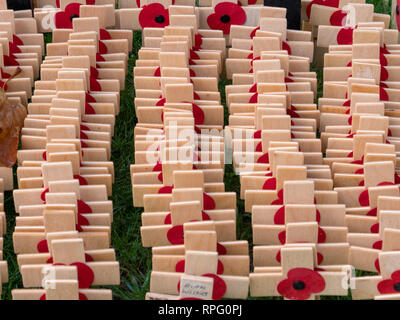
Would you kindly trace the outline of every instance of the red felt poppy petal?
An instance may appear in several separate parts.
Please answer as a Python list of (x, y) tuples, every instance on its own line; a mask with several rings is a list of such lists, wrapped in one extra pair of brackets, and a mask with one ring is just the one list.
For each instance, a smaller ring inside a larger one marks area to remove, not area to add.
[(281, 244), (285, 244), (286, 242), (286, 233), (287, 232), (283, 231), (278, 234), (278, 238)]
[(375, 242), (374, 243), (372, 246), (373, 249), (382, 250), (383, 241), (381, 240), (379, 240)]
[(322, 228), (318, 227), (318, 243), (325, 243), (326, 239), (326, 234), (324, 230)]
[(104, 56), (103, 58), (101, 54), (97, 53), (96, 54), (96, 61), (100, 62), (104, 62), (105, 60), (105, 59)]
[(227, 250), (226, 247), (219, 243), (217, 243), (217, 249), (218, 255), (225, 255), (227, 254)]
[(281, 263), (281, 251), (280, 249), (277, 253), (275, 258), (278, 263)]
[(88, 254), (85, 253), (85, 261), (88, 262), (93, 262), (94, 260), (92, 256)]
[(352, 28), (343, 28), (338, 32), (337, 37), (337, 43), (340, 45), (351, 45), (353, 42), (353, 35), (354, 29)]
[(389, 76), (389, 74), (387, 70), (383, 65), (381, 68), (381, 76), (380, 81), (387, 81), (387, 80)]
[(216, 206), (214, 199), (206, 193), (203, 193), (203, 206), (204, 210), (214, 210)]
[(316, 220), (319, 224), (320, 223), (321, 217), (319, 210), (317, 208), (316, 213)]
[(174, 245), (184, 244), (184, 237), (183, 239), (184, 230), (182, 225), (178, 225), (169, 229), (167, 233), (167, 238), (170, 243)]
[(91, 115), (96, 114), (95, 109), (88, 103), (86, 103), (85, 106), (85, 114), (87, 115)]
[(250, 99), (249, 98), (249, 103), (257, 103), (258, 101), (258, 93), (254, 93), (256, 94), (252, 95)]
[(156, 104), (156, 106), (164, 106), (164, 105), (166, 102), (166, 98), (163, 98), (159, 100)]
[(89, 214), (93, 212), (91, 208), (88, 204), (81, 200), (77, 200), (78, 212), (78, 213), (85, 214)]
[(80, 301), (84, 301), (88, 300), (87, 296), (85, 294), (81, 293), (79, 293), (79, 299)]
[(45, 194), (49, 192), (49, 188), (46, 188), (41, 194), (41, 199), (44, 203), (46, 201)]
[(12, 55), (16, 53), (21, 53), (21, 49), (14, 43), (13, 42), (9, 42), (9, 53)]
[(219, 300), (225, 295), (226, 291), (226, 284), (224, 280), (218, 276), (214, 274), (205, 274), (201, 276), (213, 278), (214, 280), (213, 290), (212, 299), (215, 300)]
[(380, 268), (379, 259), (376, 259), (374, 265), (378, 273), (380, 273)]
[(202, 212), (202, 219), (203, 221), (207, 221), (211, 220), (210, 216), (206, 213), (203, 211)]
[(331, 15), (330, 20), (330, 24), (333, 26), (344, 26), (346, 23), (347, 12), (346, 11), (338, 10)]
[(88, 184), (87, 180), (83, 177), (79, 175), (74, 175), (73, 178), (78, 180), (80, 185), (82, 186), (83, 185), (88, 185)]
[(90, 224), (89, 220), (81, 214), (78, 214), (78, 221), (77, 221), (79, 226), (89, 226)]
[(62, 12), (57, 12), (54, 17), (55, 25), (57, 29), (72, 29), (72, 21), (70, 21), (70, 19), (69, 15), (65, 12), (61, 11)]
[(100, 29), (100, 40), (110, 40), (111, 38), (111, 36), (109, 32), (105, 29)]
[(255, 151), (258, 152), (262, 152), (262, 142), (260, 141), (256, 146)]
[(37, 251), (40, 253), (47, 253), (49, 252), (47, 240), (41, 240), (37, 245)]
[(376, 223), (372, 225), (370, 229), (370, 232), (375, 234), (379, 233), (379, 223)]
[(392, 279), (385, 279), (387, 280), (383, 280), (378, 283), (377, 288), (380, 293), (383, 294), (397, 293), (394, 289), (394, 287), (393, 287), (395, 283)]
[(102, 91), (101, 85), (100, 84), (97, 80), (97, 79), (90, 77), (90, 91)]
[(224, 270), (224, 266), (222, 262), (219, 260), (218, 259), (217, 270), (217, 274), (223, 274)]
[(19, 66), (19, 64), (17, 60), (13, 57), (10, 55), (11, 56), (4, 55), (4, 65), (7, 66)]
[(269, 162), (269, 155), (270, 154), (266, 153), (264, 154), (260, 157), (258, 158), (257, 163), (264, 163), (268, 164)]
[(204, 122), (205, 117), (204, 112), (200, 107), (195, 104), (192, 104), (193, 115), (195, 120), (195, 124), (198, 125), (202, 125)]
[(361, 206), (369, 206), (369, 195), (368, 190), (365, 190), (359, 195), (359, 199), (358, 199)]
[(279, 225), (284, 225), (285, 223), (285, 206), (281, 206), (276, 212), (274, 216), (274, 224)]
[(76, 262), (77, 263), (72, 263), (71, 266), (75, 266), (77, 267), (78, 277), (79, 288), (82, 289), (89, 288), (92, 284), (94, 280), (94, 273), (92, 269), (84, 263)]
[(377, 208), (372, 208), (372, 209), (368, 211), (366, 215), (369, 216), (377, 216)]
[(257, 83), (255, 83), (255, 85), (254, 83), (250, 89), (249, 88), (249, 93), (253, 93), (257, 92)]
[(400, 282), (400, 270), (396, 270), (398, 271), (393, 272), (391, 275), (392, 280), (397, 283)]
[(255, 28), (252, 32), (251, 31), (250, 38), (253, 39), (256, 34), (257, 30), (260, 30), (260, 27)]
[(196, 34), (195, 37), (195, 44), (194, 49), (196, 50), (201, 49), (202, 41), (203, 36), (200, 34)]
[(255, 139), (260, 139), (261, 137), (261, 132), (263, 131), (260, 130), (258, 130), (254, 132), (253, 137)]
[(322, 254), (318, 252), (317, 253), (317, 264), (320, 265), (323, 261), (324, 258)]
[(98, 44), (98, 49), (100, 54), (107, 54), (108, 50), (106, 45), (101, 41), (98, 42), (99, 46)]
[(287, 42), (283, 41), (282, 42), (282, 50), (286, 50), (287, 51), (290, 56), (291, 54), (291, 48)]
[(82, 131), (80, 131), (80, 139), (88, 139), (88, 136)]
[(262, 188), (264, 190), (276, 190), (276, 178), (269, 178), (271, 179), (267, 179), (264, 184)]
[(178, 261), (175, 267), (175, 272), (182, 273), (184, 273), (185, 269), (185, 260), (182, 260)]
[(173, 186), (165, 186), (161, 188), (160, 188), (158, 192), (160, 194), (168, 194), (172, 193)]
[(24, 45), (23, 41), (17, 36), (16, 36), (14, 33), (12, 42), (16, 45), (21, 46), (19, 45)]

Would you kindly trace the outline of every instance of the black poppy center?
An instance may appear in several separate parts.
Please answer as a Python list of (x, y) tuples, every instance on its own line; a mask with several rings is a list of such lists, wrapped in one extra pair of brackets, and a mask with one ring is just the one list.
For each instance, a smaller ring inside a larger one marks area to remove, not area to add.
[(400, 283), (395, 283), (393, 286), (394, 290), (398, 292), (400, 292)]
[(73, 22), (71, 21), (75, 18), (79, 18), (79, 15), (75, 14), (74, 14), (70, 16), (70, 21)]
[(398, 4), (396, 7), (396, 13), (398, 16), (400, 12)]
[(220, 17), (220, 21), (223, 23), (227, 23), (230, 22), (231, 19), (229, 15), (223, 15)]
[(302, 281), (295, 281), (293, 284), (293, 288), (296, 290), (301, 290), (305, 289), (306, 286), (304, 282)]
[(155, 18), (155, 22), (160, 23), (160, 24), (164, 22), (165, 21), (165, 17), (162, 15), (157, 15)]

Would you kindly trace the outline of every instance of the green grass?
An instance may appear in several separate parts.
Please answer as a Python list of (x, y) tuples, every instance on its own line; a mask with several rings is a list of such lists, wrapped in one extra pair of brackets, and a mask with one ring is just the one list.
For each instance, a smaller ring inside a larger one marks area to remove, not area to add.
[[(129, 58), (129, 71), (126, 81), (126, 89), (121, 94), (121, 111), (117, 119), (115, 127), (115, 135), (112, 142), (112, 158), (115, 168), (115, 183), (113, 187), (114, 221), (112, 227), (112, 247), (116, 249), (117, 259), (120, 263), (121, 273), (121, 286), (112, 286), (114, 299), (144, 299), (145, 294), (149, 289), (149, 284), (151, 268), (151, 250), (142, 247), (140, 236), (141, 215), (142, 209), (133, 207), (130, 174), (129, 167), (134, 161), (133, 129), (137, 122), (133, 102), (135, 96), (132, 71), (137, 57), (137, 53), (141, 45), (141, 32), (134, 32), (134, 49)], [(7, 233), (4, 238), (4, 259), (8, 261), (9, 273), (9, 282), (3, 285), (2, 299), (11, 299), (11, 290), (15, 288), (22, 288), (22, 282), (12, 244), (12, 234), (15, 224), (15, 212), (11, 192), (5, 192), (5, 209), (7, 217)], [(249, 214), (244, 213), (244, 202), (237, 197), (237, 221), (238, 239), (249, 241), (250, 249), (250, 255), (252, 255), (252, 243), (251, 220)], [(232, 165), (227, 165), (225, 175), (226, 191), (232, 191), (239, 194), (240, 186), (238, 177), (234, 174)], [(367, 0), (367, 2), (375, 4), (376, 12), (389, 13), (391, 7), (386, 0)], [(225, 106), (225, 85), (230, 84), (222, 74), (219, 84), (219, 89), (221, 93), (222, 103)], [(319, 75), (318, 98), (322, 92), (322, 70), (313, 68)], [(349, 297), (323, 297), (327, 299), (351, 299), (350, 294)], [(225, 107), (225, 124), (228, 124), (228, 114)], [(51, 42), (51, 35), (45, 35), (46, 42)]]

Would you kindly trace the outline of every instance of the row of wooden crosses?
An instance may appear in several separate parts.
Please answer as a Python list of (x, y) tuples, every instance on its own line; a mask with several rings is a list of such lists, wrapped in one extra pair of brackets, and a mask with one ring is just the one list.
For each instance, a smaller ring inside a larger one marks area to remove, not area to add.
[[(112, 291), (108, 289), (91, 288), (106, 285), (120, 285), (120, 268), (115, 251), (111, 246), (111, 227), (113, 219), (112, 186), (114, 179), (114, 164), (110, 160), (115, 121), (120, 109), (120, 91), (124, 90), (129, 54), (132, 50), (133, 30), (111, 29), (106, 18), (108, 13), (100, 6), (87, 7), (78, 3), (60, 1), (63, 6), (71, 5), (78, 9), (77, 16), (67, 17), (71, 24), (60, 25), (52, 30), (52, 42), (44, 46), (41, 25), (31, 11), (15, 12), (6, 9), (2, 0), (0, 14), (1, 43), (3, 51), (2, 74), (15, 72), (16, 77), (3, 84), (4, 94), (3, 102), (4, 121), (10, 120), (10, 114), (19, 110), (25, 112), (9, 130), (15, 136), (1, 136), (9, 145), (8, 159), (2, 159), (1, 178), (1, 189), (13, 190), (12, 166), (16, 160), (18, 164), (16, 175), (18, 189), (13, 192), (15, 210), (18, 214), (13, 235), (13, 245), (24, 287), (12, 290), (12, 298), (18, 300), (112, 300)], [(1, 282), (7, 282), (7, 263), (0, 261)], [(3, 213), (0, 229), (5, 232), (5, 218)], [(64, 18), (58, 14), (56, 19), (59, 23)], [(17, 150), (20, 135), (21, 149)]]
[[(135, 129), (135, 163), (131, 168), (134, 207), (143, 207), (141, 232), (143, 247), (152, 247), (152, 268), (150, 290), (146, 299), (203, 299), (238, 298), (257, 297), (281, 296), (287, 299), (318, 299), (322, 296), (347, 296), (351, 293), (352, 299), (399, 299), (400, 253), (396, 247), (399, 235), (399, 177), (397, 173), (397, 111), (399, 104), (397, 76), (398, 30), (388, 29), (391, 16), (374, 13), (374, 7), (362, 1), (333, 1), (329, 6), (319, 1), (303, 1), (303, 31), (287, 29), (286, 9), (260, 6), (240, 6), (235, 2), (213, 1), (211, 7), (191, 7), (170, 3), (163, 16), (167, 23), (158, 29), (153, 25), (143, 29), (143, 45), (134, 69), (135, 105), (138, 123)], [(249, 242), (237, 239), (236, 194), (225, 190), (224, 171), (226, 163), (232, 163), (240, 179), (240, 199), (244, 200), (245, 212), (251, 213), (252, 227), (253, 272), (250, 272)], [(311, 62), (319, 60), (314, 54), (323, 57), (324, 74), (323, 95), (316, 105), (317, 74), (310, 71)], [(145, 8), (120, 10), (120, 22), (132, 29), (140, 29), (131, 18)], [(220, 96), (217, 85), (223, 69), (233, 84), (225, 87), (226, 97)], [(226, 101), (229, 123), (224, 129), (222, 98)], [(375, 276), (360, 276), (360, 272), (375, 272)]]

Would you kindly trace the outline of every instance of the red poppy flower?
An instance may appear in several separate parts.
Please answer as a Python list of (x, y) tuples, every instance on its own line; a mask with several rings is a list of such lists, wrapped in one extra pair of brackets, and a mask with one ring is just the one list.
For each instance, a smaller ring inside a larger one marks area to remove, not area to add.
[(169, 11), (162, 4), (158, 3), (152, 3), (148, 5), (145, 5), (142, 9), (139, 15), (139, 22), (142, 28), (163, 28), (169, 25)]
[(214, 9), (214, 13), (208, 16), (207, 21), (210, 28), (216, 30), (222, 30), (224, 34), (229, 34), (231, 25), (243, 25), (246, 21), (246, 14), (244, 10), (238, 5), (234, 3), (230, 2), (222, 2), (217, 4)]
[(319, 5), (327, 6), (331, 7), (335, 7), (335, 8), (339, 7), (339, 4), (340, 0), (314, 0), (307, 6), (306, 11), (306, 12), (308, 19), (310, 19), (311, 9), (314, 4)]
[(342, 10), (337, 10), (331, 15), (330, 20), (330, 24), (333, 26), (345, 26), (346, 24), (346, 22), (347, 12)]
[(257, 145), (255, 151), (258, 152), (262, 152), (262, 142), (260, 141)]
[(75, 18), (79, 18), (81, 4), (79, 3), (71, 3), (65, 7), (64, 11), (57, 12), (55, 15), (55, 25), (57, 29), (72, 29), (73, 25), (72, 20)]
[(396, 17), (397, 27), (399, 31), (400, 29), (400, 8), (399, 10), (400, 4), (400, 0), (397, 0), (396, 7)]
[(287, 278), (279, 282), (277, 289), (280, 295), (292, 300), (305, 300), (309, 298), (312, 294), (316, 294), (322, 292), (325, 288), (325, 281), (323, 277), (317, 272), (313, 270), (306, 268), (295, 268), (288, 271)]
[(353, 36), (354, 28), (348, 27), (344, 27), (346, 28), (341, 28), (337, 35), (337, 43), (340, 45), (351, 45), (353, 42)]
[(254, 93), (256, 94), (252, 95), (250, 99), (249, 98), (249, 103), (258, 103), (258, 93)]
[(276, 190), (276, 178), (269, 178), (271, 179), (267, 179), (264, 184), (262, 188), (264, 190)]
[(202, 41), (203, 36), (200, 34), (196, 34), (195, 37), (195, 43), (193, 47), (194, 50), (197, 50), (201, 49), (202, 43), (203, 39)]
[(218, 255), (225, 255), (227, 254), (227, 250), (226, 247), (219, 243), (217, 243), (217, 249)]
[(396, 271), (391, 274), (391, 279), (386, 279), (379, 282), (377, 286), (378, 291), (382, 294), (396, 294), (400, 293), (400, 270)]
[(253, 39), (256, 34), (257, 30), (260, 30), (260, 26), (259, 26), (254, 29), (253, 30), (250, 35), (250, 38)]
[(258, 158), (257, 163), (263, 163), (268, 164), (269, 162), (269, 154), (267, 153), (263, 154), (262, 156)]
[(382, 250), (383, 241), (381, 240), (379, 240), (375, 242), (374, 243), (372, 247), (373, 249)]
[(286, 50), (288, 53), (288, 55), (291, 55), (291, 48), (287, 42), (283, 41), (282, 42), (282, 50)]
[[(213, 287), (212, 300), (220, 300), (225, 294), (227, 289), (226, 284), (224, 280), (218, 276), (214, 274), (203, 274), (202, 277), (207, 277), (212, 278), (214, 279), (213, 283)], [(177, 287), (179, 293), (180, 291), (180, 281), (179, 281)], [(190, 299), (194, 300), (191, 298), (185, 298), (185, 300), (190, 300)]]
[(102, 88), (100, 84), (97, 80), (98, 79), (96, 79), (92, 77), (90, 77), (90, 91), (93, 92), (98, 91), (102, 91)]

